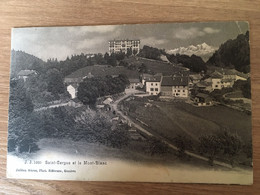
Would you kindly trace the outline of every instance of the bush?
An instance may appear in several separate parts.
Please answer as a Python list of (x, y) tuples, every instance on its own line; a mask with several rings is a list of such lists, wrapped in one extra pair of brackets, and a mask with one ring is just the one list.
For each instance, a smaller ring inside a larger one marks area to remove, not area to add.
[(149, 152), (152, 156), (156, 154), (158, 155), (162, 155), (168, 153), (169, 153), (170, 150), (168, 145), (166, 144), (160, 140), (154, 137), (150, 137), (148, 140), (149, 146)]
[(182, 158), (183, 157), (185, 156), (185, 151), (188, 150), (192, 150), (192, 148), (193, 144), (191, 140), (186, 137), (186, 136), (179, 135), (177, 136), (173, 139), (173, 141), (174, 143), (178, 149), (178, 156)]

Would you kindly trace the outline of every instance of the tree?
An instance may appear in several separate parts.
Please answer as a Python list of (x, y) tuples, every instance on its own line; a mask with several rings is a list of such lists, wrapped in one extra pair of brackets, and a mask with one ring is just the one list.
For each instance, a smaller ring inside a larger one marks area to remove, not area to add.
[(216, 135), (205, 135), (201, 137), (200, 136), (199, 141), (200, 141), (199, 148), (200, 153), (207, 155), (209, 159), (209, 164), (212, 165), (215, 158), (221, 151), (221, 146), (220, 141)]
[(10, 83), (10, 92), (9, 111), (9, 117), (12, 118), (18, 117), (25, 114), (30, 113), (33, 111), (34, 107), (33, 102), (32, 104), (31, 98), (27, 95), (23, 80), (11, 80)]
[(129, 82), (126, 76), (124, 75), (120, 75), (117, 77), (112, 78), (111, 76), (101, 77), (86, 78), (80, 84), (78, 88), (78, 98), (85, 104), (93, 105), (96, 103), (96, 99), (99, 97), (105, 96), (106, 95), (110, 95), (120, 93), (124, 91)]
[(169, 148), (167, 144), (166, 144), (160, 140), (154, 137), (150, 137), (148, 141), (149, 143), (149, 147), (150, 145), (149, 150), (150, 154), (153, 155), (157, 154), (161, 155), (165, 154), (169, 152)]
[(127, 57), (128, 57), (133, 55), (133, 51), (131, 46), (130, 48), (127, 48), (127, 55), (126, 53)]
[(61, 94), (65, 92), (65, 87), (63, 83), (63, 79), (60, 73), (57, 69), (54, 68), (47, 71), (47, 86), (48, 84), (47, 90), (53, 94), (53, 95), (58, 96), (56, 95)]
[(205, 62), (203, 61), (201, 57), (194, 55), (190, 56), (186, 55), (175, 54), (177, 55), (171, 54), (173, 55), (168, 55), (167, 57), (169, 61), (176, 64), (180, 63), (181, 64), (185, 67), (189, 68), (191, 71), (195, 72), (199, 72), (203, 71), (205, 72), (207, 71), (207, 67)]
[(220, 146), (224, 155), (227, 155), (230, 162), (233, 167), (234, 160), (237, 155), (238, 155), (242, 148), (242, 141), (239, 136), (235, 134), (231, 134), (230, 132), (226, 131), (222, 132), (224, 133), (220, 133), (217, 135), (220, 143)]
[(178, 149), (178, 156), (182, 158), (183, 157), (185, 156), (185, 151), (187, 150), (191, 150), (192, 148), (192, 141), (185, 136), (179, 135), (177, 136), (173, 139), (174, 143)]
[(117, 62), (116, 57), (114, 53), (112, 53), (109, 57), (107, 61), (107, 63), (113, 66), (116, 66), (117, 64)]
[(142, 73), (147, 73), (148, 71), (147, 67), (143, 62), (139, 68), (139, 72)]
[(110, 55), (106, 52), (104, 55), (104, 59), (107, 63), (108, 62), (109, 56)]
[[(144, 45), (139, 54), (137, 54), (141, 57), (147, 58), (149, 59), (160, 60), (161, 53), (159, 49), (155, 48), (145, 45)], [(134, 54), (135, 56), (135, 53)]]
[(123, 126), (119, 126), (116, 130), (111, 130), (109, 134), (107, 139), (109, 144), (110, 145), (114, 148), (122, 148), (124, 146), (128, 145), (129, 141), (130, 141), (130, 137), (128, 131), (128, 126), (124, 125)]
[(229, 40), (222, 44), (219, 48), (212, 56), (208, 61), (207, 63), (210, 64), (217, 66), (224, 67), (235, 67), (236, 70), (247, 73), (250, 72), (250, 54), (249, 37), (249, 33), (247, 30), (246, 34), (242, 34), (238, 35), (236, 39), (232, 40)]

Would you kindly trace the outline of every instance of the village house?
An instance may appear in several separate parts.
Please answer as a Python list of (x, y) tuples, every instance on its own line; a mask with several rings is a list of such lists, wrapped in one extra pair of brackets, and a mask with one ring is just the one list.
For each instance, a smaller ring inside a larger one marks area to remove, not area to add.
[(153, 75), (145, 73), (143, 73), (141, 77), (142, 79), (142, 84), (145, 85), (146, 80), (147, 80), (153, 77)]
[(35, 76), (33, 75), (37, 75), (36, 71), (32, 70), (21, 70), (17, 75), (19, 79), (23, 79), (25, 81), (30, 77)]
[(163, 77), (159, 76), (154, 76), (146, 78), (145, 82), (146, 92), (150, 94), (148, 95), (158, 95), (161, 91), (161, 78)]
[(77, 90), (78, 86), (75, 82), (74, 84), (71, 84), (67, 86), (67, 90), (69, 94), (70, 94), (72, 99), (73, 99), (77, 97)]
[(190, 80), (193, 85), (199, 83), (202, 78), (201, 74), (191, 74), (190, 76)]
[(220, 71), (215, 71), (211, 74), (209, 79), (206, 80), (211, 81), (213, 90), (218, 89), (233, 87), (235, 81), (240, 80), (247, 80), (248, 75), (239, 72), (233, 69), (223, 69)]
[(161, 84), (161, 94), (162, 96), (175, 97), (187, 98), (189, 95), (189, 77), (187, 76), (180, 76), (174, 75), (172, 76), (163, 76)]
[(212, 87), (211, 83), (204, 80), (203, 80), (199, 82), (194, 85), (193, 89), (197, 89), (201, 91), (211, 92), (212, 91)]
[(195, 96), (194, 101), (195, 105), (202, 106), (209, 106), (213, 104), (212, 101), (211, 97), (208, 95), (203, 93), (199, 93)]
[(140, 79), (135, 78), (132, 78), (128, 79), (130, 84), (129, 85), (127, 88), (130, 89), (136, 89), (136, 87), (142, 87), (143, 86), (141, 82), (140, 83)]

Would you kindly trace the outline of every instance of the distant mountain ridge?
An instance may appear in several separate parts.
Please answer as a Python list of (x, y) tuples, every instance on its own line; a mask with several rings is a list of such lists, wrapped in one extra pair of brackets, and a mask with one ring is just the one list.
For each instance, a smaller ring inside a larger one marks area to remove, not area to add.
[(229, 67), (234, 68), (239, 71), (241, 72), (248, 73), (250, 72), (250, 54), (249, 37), (249, 33), (247, 30), (246, 34), (242, 34), (238, 35), (236, 39), (231, 40), (231, 39), (222, 44), (219, 48), (207, 62), (207, 64), (212, 65), (214, 65), (220, 67)]
[(190, 56), (195, 55), (200, 57), (206, 62), (218, 48), (216, 47), (211, 46), (204, 42), (204, 43), (196, 45), (197, 46), (191, 45), (187, 47), (181, 47), (173, 49), (167, 51), (168, 54), (175, 54), (186, 55)]

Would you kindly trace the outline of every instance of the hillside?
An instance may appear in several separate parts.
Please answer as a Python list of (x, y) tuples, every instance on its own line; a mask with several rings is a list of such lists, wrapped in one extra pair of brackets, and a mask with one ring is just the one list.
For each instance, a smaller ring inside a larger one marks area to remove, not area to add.
[(131, 70), (128, 69), (122, 66), (118, 66), (114, 67), (106, 65), (96, 65), (92, 66), (87, 66), (76, 71), (65, 77), (68, 78), (82, 78), (87, 75), (90, 74), (94, 76), (99, 76), (104, 77), (107, 75), (117, 75), (121, 74), (125, 75), (129, 78), (139, 78), (139, 74), (137, 71)]
[(12, 50), (11, 53), (11, 77), (15, 77), (16, 74), (21, 70), (28, 69), (32, 69), (38, 71), (42, 67), (45, 62), (42, 60), (34, 56), (29, 54), (22, 51), (18, 51)]
[(247, 30), (246, 34), (242, 34), (238, 35), (236, 39), (230, 40), (227, 41), (220, 46), (220, 47), (207, 62), (209, 65), (213, 65), (221, 67), (233, 67), (237, 70), (241, 72), (247, 73), (250, 72), (250, 54), (249, 37), (249, 33)]
[(178, 66), (174, 65), (174, 64), (163, 61), (150, 59), (145, 58), (141, 57), (131, 57), (124, 59), (124, 61), (128, 67), (132, 67), (134, 69), (138, 69), (140, 70), (143, 66), (145, 70), (144, 73), (156, 74), (157, 73), (163, 73), (163, 75), (170, 75), (176, 73), (176, 72), (186, 70), (185, 68)]
[(177, 55), (171, 54), (173, 55), (168, 55), (168, 60), (173, 63), (177, 64), (181, 64), (185, 67), (190, 69), (193, 72), (199, 72), (203, 71), (205, 72), (207, 71), (207, 67), (205, 62), (203, 61), (201, 57), (194, 55), (194, 54), (190, 56), (186, 55), (182, 54), (184, 55), (176, 54)]

